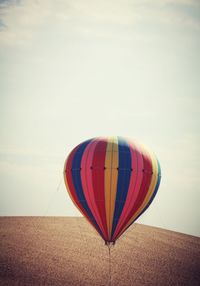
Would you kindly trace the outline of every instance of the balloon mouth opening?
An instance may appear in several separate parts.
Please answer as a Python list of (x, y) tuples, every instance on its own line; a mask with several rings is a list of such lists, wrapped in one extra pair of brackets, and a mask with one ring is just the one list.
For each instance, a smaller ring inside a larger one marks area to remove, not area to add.
[(115, 241), (105, 241), (105, 245), (108, 246), (112, 246), (113, 245), (114, 246), (115, 245)]

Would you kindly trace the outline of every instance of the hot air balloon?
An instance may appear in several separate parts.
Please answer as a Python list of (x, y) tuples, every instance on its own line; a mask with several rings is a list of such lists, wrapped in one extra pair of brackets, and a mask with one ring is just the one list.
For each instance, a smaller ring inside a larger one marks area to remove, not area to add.
[(94, 138), (83, 142), (74, 148), (68, 156), (65, 162), (64, 171), (64, 177), (67, 190), (72, 200), (75, 205), (103, 239), (107, 245), (112, 244), (124, 233), (151, 204), (156, 194), (159, 187), (161, 176), (161, 172), (159, 163), (155, 155), (140, 144), (121, 137), (114, 137), (110, 138)]

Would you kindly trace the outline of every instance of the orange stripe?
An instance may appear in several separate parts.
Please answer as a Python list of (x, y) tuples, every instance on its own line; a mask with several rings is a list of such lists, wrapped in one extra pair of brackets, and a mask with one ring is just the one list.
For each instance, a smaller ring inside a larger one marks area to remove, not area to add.
[(115, 204), (117, 188), (117, 182), (118, 174), (117, 170), (118, 164), (118, 142), (117, 138), (108, 138), (107, 149), (106, 148), (105, 168), (105, 201), (106, 217), (107, 225), (109, 240), (111, 239), (112, 224), (113, 220)]

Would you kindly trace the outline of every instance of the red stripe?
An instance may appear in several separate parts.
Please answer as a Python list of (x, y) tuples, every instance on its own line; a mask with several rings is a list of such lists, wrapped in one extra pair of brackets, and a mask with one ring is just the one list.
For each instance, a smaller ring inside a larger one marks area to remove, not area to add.
[(92, 174), (93, 190), (96, 203), (98, 211), (100, 215), (101, 219), (104, 229), (104, 234), (106, 238), (107, 241), (108, 239), (108, 234), (106, 217), (105, 200), (104, 179), (105, 169), (104, 171), (105, 164), (105, 160), (106, 152), (107, 142), (103, 140), (99, 141), (95, 148), (94, 155), (93, 153), (92, 168)]
[(131, 154), (131, 164), (132, 170), (129, 187), (127, 196), (121, 216), (115, 231), (114, 236), (118, 233), (120, 233), (122, 229), (122, 227), (134, 205), (138, 196), (138, 195), (141, 185), (143, 177), (143, 173), (141, 172), (143, 168), (143, 158), (141, 154), (141, 150), (134, 144), (134, 146), (132, 142), (131, 146), (129, 143), (129, 146)]
[[(142, 204), (145, 198), (149, 188), (151, 182), (152, 164), (151, 159), (146, 154), (142, 154), (143, 157), (144, 169), (142, 182), (138, 195), (134, 204), (131, 211), (130, 210), (129, 214), (126, 219), (122, 225), (120, 229), (122, 230), (124, 228), (131, 218), (137, 211)], [(120, 232), (119, 231), (115, 234), (114, 239), (115, 240), (117, 239)]]
[(96, 204), (94, 191), (95, 191), (93, 187), (92, 176), (93, 171), (91, 168), (93, 159), (93, 155), (95, 151), (96, 146), (100, 140), (99, 140), (94, 139), (96, 140), (94, 140), (88, 144), (83, 154), (81, 162), (81, 178), (83, 190), (87, 203), (94, 217), (104, 236), (105, 236), (106, 232), (103, 226), (103, 224)]
[(70, 154), (67, 159), (67, 164), (66, 162), (65, 170), (64, 170), (67, 181), (69, 187), (68, 190), (73, 198), (78, 207), (91, 224), (97, 231), (100, 235), (101, 237), (101, 234), (85, 210), (82, 206), (78, 199), (73, 183), (71, 172), (73, 158), (79, 146), (78, 146), (74, 148)]

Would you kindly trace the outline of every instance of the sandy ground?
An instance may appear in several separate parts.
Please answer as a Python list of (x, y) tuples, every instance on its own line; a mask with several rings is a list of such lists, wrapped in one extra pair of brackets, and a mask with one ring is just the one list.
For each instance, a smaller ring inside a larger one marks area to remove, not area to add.
[(40, 217), (2, 217), (0, 220), (0, 285), (81, 285), (180, 285), (200, 285), (200, 238), (169, 231), (157, 228), (135, 224), (117, 241), (115, 246), (111, 250), (111, 282), (109, 279), (109, 260), (108, 249), (90, 225), (86, 222), (84, 218)]

